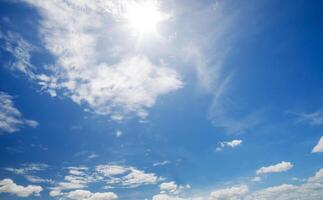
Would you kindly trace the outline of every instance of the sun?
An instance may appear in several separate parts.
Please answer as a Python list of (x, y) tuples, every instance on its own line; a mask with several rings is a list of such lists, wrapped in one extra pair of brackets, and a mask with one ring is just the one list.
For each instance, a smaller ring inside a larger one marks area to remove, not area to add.
[(144, 34), (153, 33), (157, 33), (158, 24), (162, 21), (166, 20), (169, 16), (159, 10), (159, 5), (157, 1), (150, 0), (146, 0), (146, 1), (130, 3), (127, 7), (126, 12), (126, 18), (131, 28), (135, 31), (141, 35)]

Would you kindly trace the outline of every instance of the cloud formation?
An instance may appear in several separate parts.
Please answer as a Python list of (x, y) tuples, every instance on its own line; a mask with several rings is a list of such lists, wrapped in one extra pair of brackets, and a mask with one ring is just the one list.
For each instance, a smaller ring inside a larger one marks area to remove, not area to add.
[(38, 126), (38, 122), (37, 121), (23, 118), (22, 113), (15, 107), (12, 96), (4, 92), (0, 92), (0, 134), (3, 133), (11, 133), (19, 131), (24, 127), (27, 126), (34, 128)]
[(312, 153), (318, 153), (323, 152), (323, 135), (318, 142), (316, 146), (314, 146), (313, 150), (312, 148)]
[[(59, 92), (72, 99), (75, 103), (89, 107), (91, 111), (104, 115), (109, 115), (116, 120), (121, 120), (130, 115), (134, 114), (143, 120), (148, 114), (147, 109), (154, 105), (158, 97), (179, 89), (183, 86), (181, 79), (175, 70), (153, 61), (143, 54), (135, 52), (133, 47), (123, 41), (125, 34), (132, 38), (128, 29), (120, 30), (115, 22), (126, 24), (125, 20), (126, 4), (136, 1), (96, 1), (86, 5), (83, 1), (75, 1), (65, 0), (53, 1), (25, 0), (25, 2), (35, 7), (42, 17), (39, 29), (42, 41), (46, 48), (56, 59), (55, 63), (46, 68), (46, 72), (36, 75), (38, 83), (54, 97)], [(107, 39), (106, 30), (112, 30)], [(134, 43), (135, 39), (129, 42)]]
[(40, 186), (31, 185), (25, 186), (18, 185), (15, 183), (10, 179), (2, 179), (4, 180), (0, 180), (0, 193), (7, 193), (21, 197), (28, 197), (32, 195), (37, 196), (39, 196), (41, 191), (44, 189)]
[(262, 167), (256, 171), (256, 174), (262, 174), (273, 173), (277, 173), (286, 171), (290, 170), (293, 166), (293, 164), (289, 162), (288, 162), (283, 161), (279, 163), (274, 165), (263, 167)]
[(210, 199), (213, 200), (220, 200), (235, 199), (239, 199), (249, 191), (248, 187), (245, 185), (239, 185), (241, 186), (236, 186), (228, 188), (216, 190), (211, 193), (210, 195)]
[(227, 147), (232, 148), (233, 148), (237, 147), (241, 145), (243, 141), (241, 140), (233, 140), (231, 141), (221, 142), (219, 143), (217, 149), (216, 147), (216, 151), (221, 151), (225, 148)]
[(111, 192), (104, 192), (100, 193), (100, 192), (93, 193), (89, 191), (85, 190), (74, 190), (76, 191), (72, 191), (67, 194), (67, 198), (74, 200), (113, 200), (118, 199), (118, 197), (115, 193)]

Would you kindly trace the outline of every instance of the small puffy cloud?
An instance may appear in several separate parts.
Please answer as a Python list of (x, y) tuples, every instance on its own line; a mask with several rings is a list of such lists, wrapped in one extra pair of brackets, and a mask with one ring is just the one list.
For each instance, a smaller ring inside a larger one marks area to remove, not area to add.
[(96, 171), (97, 171), (102, 174), (106, 176), (112, 176), (119, 175), (123, 174), (129, 170), (125, 167), (117, 165), (99, 165), (96, 167)]
[(177, 191), (178, 187), (178, 185), (173, 181), (169, 182), (165, 182), (160, 185), (160, 189), (162, 192), (166, 192), (175, 193)]
[(38, 122), (33, 120), (23, 118), (22, 114), (15, 106), (13, 101), (13, 97), (6, 93), (0, 91), (0, 134), (3, 133), (11, 133), (19, 131), (19, 130), (25, 126), (28, 126), (34, 128), (38, 126)]
[(111, 192), (104, 192), (100, 193), (100, 192), (93, 193), (89, 191), (85, 190), (74, 190), (76, 191), (72, 191), (67, 194), (67, 198), (74, 200), (113, 200), (118, 199), (118, 197), (115, 193)]
[(289, 162), (288, 162), (283, 161), (279, 163), (274, 165), (263, 167), (262, 167), (256, 171), (256, 174), (262, 174), (273, 173), (277, 173), (286, 171), (290, 170), (293, 166), (293, 164)]
[(4, 180), (0, 180), (0, 193), (7, 193), (21, 197), (28, 197), (32, 195), (37, 196), (41, 195), (40, 194), (40, 192), (44, 189), (40, 186), (32, 185), (24, 186), (18, 185), (15, 183), (10, 179), (2, 179)]
[(239, 186), (235, 186), (228, 188), (221, 189), (213, 191), (210, 196), (210, 200), (221, 200), (236, 199), (240, 199), (243, 195), (247, 194), (249, 190), (247, 185), (241, 185)]
[(315, 147), (312, 149), (312, 153), (318, 153), (323, 152), (323, 136), (322, 136)]
[(233, 148), (237, 147), (241, 145), (243, 141), (241, 140), (240, 140), (234, 139), (236, 140), (221, 142), (219, 143), (217, 149), (216, 147), (216, 151), (221, 151), (226, 147)]

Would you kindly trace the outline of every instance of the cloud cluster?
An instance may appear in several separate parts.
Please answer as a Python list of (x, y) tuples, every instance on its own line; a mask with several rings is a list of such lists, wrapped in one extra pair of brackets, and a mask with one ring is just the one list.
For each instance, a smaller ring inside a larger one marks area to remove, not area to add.
[(28, 126), (34, 128), (38, 126), (38, 122), (37, 121), (23, 118), (22, 113), (15, 107), (12, 96), (4, 92), (0, 92), (0, 134), (3, 133), (11, 133), (19, 131), (19, 130), (25, 126)]
[(104, 176), (109, 187), (114, 187), (118, 186), (125, 187), (136, 187), (142, 185), (156, 184), (162, 180), (164, 178), (156, 176), (154, 173), (147, 173), (134, 167), (123, 166), (117, 165), (100, 165), (96, 167), (96, 170), (99, 174)]
[(274, 165), (262, 167), (255, 172), (258, 174), (259, 176), (259, 174), (276, 173), (282, 172), (290, 170), (293, 166), (293, 164), (289, 162), (287, 162), (283, 161), (279, 163)]
[(54, 180), (41, 178), (35, 175), (37, 172), (46, 170), (48, 167), (48, 165), (47, 164), (39, 163), (32, 163), (28, 164), (23, 164), (22, 167), (18, 168), (13, 168), (9, 167), (5, 168), (5, 170), (24, 177), (30, 182), (35, 183), (53, 183), (53, 181)]
[[(137, 1), (97, 1), (87, 4), (82, 1), (61, 0), (53, 1), (25, 0), (25, 2), (37, 9), (41, 17), (39, 31), (42, 41), (46, 49), (56, 58), (55, 63), (49, 65), (40, 73), (36, 73), (34, 80), (53, 96), (56, 96), (58, 92), (72, 99), (75, 103), (89, 107), (91, 111), (104, 115), (109, 115), (116, 120), (121, 120), (130, 115), (134, 114), (143, 119), (148, 115), (147, 109), (154, 105), (158, 97), (181, 88), (183, 84), (177, 72), (161, 63), (153, 61), (145, 55), (134, 50), (133, 45), (136, 41), (124, 41), (125, 37), (132, 38), (131, 34), (127, 28), (120, 29), (120, 23), (126, 25), (125, 18), (127, 4)], [(24, 59), (29, 63), (29, 57)], [(16, 60), (23, 60), (18, 56)]]
[(7, 193), (21, 197), (28, 197), (32, 195), (39, 196), (41, 191), (44, 189), (40, 186), (31, 185), (25, 186), (18, 185), (15, 183), (10, 179), (2, 179), (4, 180), (0, 180), (0, 193)]
[(293, 199), (302, 200), (321, 200), (323, 195), (323, 168), (318, 170), (314, 176), (307, 179), (303, 184), (299, 185), (285, 184), (277, 185), (257, 190), (252, 191), (248, 185), (238, 185), (214, 190), (205, 195), (193, 195), (189, 197), (179, 197), (178, 195), (160, 194), (153, 196), (151, 200), (273, 200), (271, 199), (280, 200), (295, 200)]
[(107, 198), (107, 200), (118, 198), (115, 196), (111, 193), (92, 193), (84, 189), (89, 187), (90, 184), (103, 184), (103, 189), (120, 188), (132, 188), (144, 185), (153, 185), (158, 183), (164, 179), (157, 176), (153, 173), (147, 173), (143, 171), (131, 166), (115, 165), (108, 165), (99, 165), (93, 168), (83, 167), (67, 167), (68, 173), (64, 176), (64, 180), (56, 182), (54, 186), (50, 188), (50, 196), (55, 197), (67, 197), (71, 199), (81, 199), (94, 200), (102, 198), (104, 200)]

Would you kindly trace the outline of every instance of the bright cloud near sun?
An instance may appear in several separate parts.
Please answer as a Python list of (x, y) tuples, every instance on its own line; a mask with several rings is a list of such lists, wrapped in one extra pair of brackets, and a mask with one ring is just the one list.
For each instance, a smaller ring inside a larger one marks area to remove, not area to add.
[(169, 15), (160, 11), (159, 5), (158, 1), (151, 0), (151, 1), (147, 0), (145, 1), (138, 2), (134, 1), (130, 1), (130, 2), (126, 7), (125, 12), (125, 16), (128, 21), (130, 26), (137, 32), (140, 34), (154, 33), (156, 34), (157, 32), (158, 24), (163, 21), (169, 18)]

